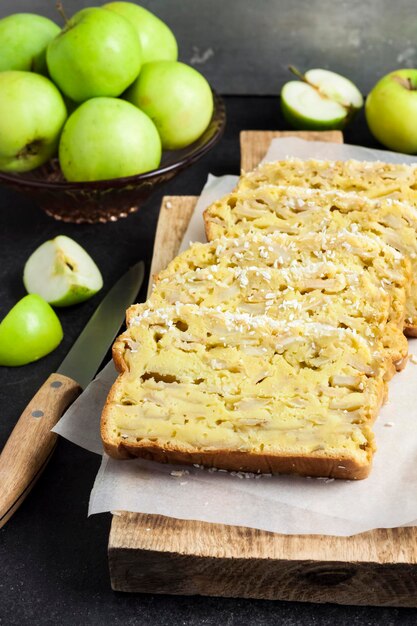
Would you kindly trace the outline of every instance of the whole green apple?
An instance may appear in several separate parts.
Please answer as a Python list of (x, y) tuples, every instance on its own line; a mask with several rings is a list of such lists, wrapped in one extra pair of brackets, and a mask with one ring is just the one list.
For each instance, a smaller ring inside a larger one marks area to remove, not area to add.
[(0, 20), (0, 71), (14, 70), (33, 71), (43, 74), (47, 73), (46, 61), (45, 57), (47, 45), (61, 30), (58, 25), (46, 17), (29, 13), (15, 13)]
[(366, 99), (365, 110), (366, 118), (370, 131), (378, 141), (391, 150), (412, 154), (417, 153), (417, 69), (403, 69), (392, 72), (381, 79), (373, 88)]
[(28, 293), (37, 293), (47, 302), (55, 306), (68, 306), (82, 302), (90, 298), (102, 288), (103, 282), (101, 274), (97, 266), (89, 255), (77, 242), (66, 236), (60, 235), (49, 241), (45, 242), (34, 251), (26, 262), (24, 269), (23, 281)]
[(181, 62), (167, 61), (158, 61), (145, 64), (139, 76), (126, 93), (125, 97), (148, 115), (154, 122), (159, 132), (164, 149), (177, 149), (185, 147), (199, 138), (209, 125), (213, 112), (213, 98), (210, 86), (205, 78), (195, 69)]
[(9, 172), (25, 172), (33, 169), (41, 165), (52, 157), (56, 152), (60, 133), (67, 116), (66, 108), (61, 94), (52, 82), (45, 77), (31, 72), (8, 71), (0, 73), (0, 171)]
[(0, 366), (19, 366), (35, 361), (48, 354), (58, 346), (63, 337), (63, 331), (59, 320), (52, 308), (40, 296), (33, 294), (24, 297), (13, 307), (0, 323)]
[(134, 28), (126, 19), (113, 12), (98, 8), (86, 8), (75, 14), (56, 38), (51, 41), (47, 49), (47, 66), (53, 80), (65, 95), (76, 102), (82, 102), (92, 97), (107, 96), (119, 96), (138, 76), (141, 66), (141, 50), (140, 43)]
[(143, 64), (151, 61), (164, 60), (176, 61), (178, 56), (178, 46), (174, 35), (168, 26), (156, 16), (145, 8), (130, 2), (112, 2), (102, 6), (105, 8), (115, 12), (124, 17), (133, 25), (138, 34), (142, 49), (142, 60)]
[(63, 130), (59, 147), (59, 158), (62, 171), (68, 181), (87, 181), (102, 180), (135, 175), (157, 168), (161, 158), (161, 143), (156, 127), (146, 114), (124, 100), (113, 98), (94, 98), (80, 105), (68, 119)]

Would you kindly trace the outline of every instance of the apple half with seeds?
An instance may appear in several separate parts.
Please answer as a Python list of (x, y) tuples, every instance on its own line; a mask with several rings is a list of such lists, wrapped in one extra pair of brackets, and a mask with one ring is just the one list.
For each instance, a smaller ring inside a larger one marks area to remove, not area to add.
[(290, 70), (301, 80), (291, 81), (285, 84), (281, 92), (281, 106), (284, 117), (294, 128), (302, 130), (319, 130), (342, 129), (350, 120), (355, 112), (363, 106), (363, 97), (357, 87), (348, 79), (334, 72), (322, 69), (312, 69), (303, 74), (291, 66)]
[(24, 269), (23, 281), (26, 289), (30, 294), (38, 294), (48, 303), (59, 307), (69, 306), (87, 300), (99, 291), (103, 285), (102, 276), (97, 266), (87, 252), (77, 243), (69, 237), (62, 235), (44, 243), (35, 250), (26, 263)]

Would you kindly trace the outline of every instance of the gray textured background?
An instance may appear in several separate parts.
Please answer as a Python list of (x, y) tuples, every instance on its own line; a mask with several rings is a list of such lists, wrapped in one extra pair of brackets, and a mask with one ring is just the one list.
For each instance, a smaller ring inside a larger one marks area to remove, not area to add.
[[(271, 95), (279, 93), (280, 87), (289, 77), (287, 66), (291, 63), (304, 70), (314, 67), (333, 69), (351, 78), (363, 92), (367, 93), (379, 77), (392, 70), (417, 65), (417, 0), (159, 0), (144, 0), (141, 4), (153, 11), (169, 24), (176, 34), (179, 43), (181, 60), (193, 65), (204, 73), (216, 89), (225, 94), (246, 94)], [(60, 21), (56, 13), (54, 0), (0, 0), (0, 18), (12, 12), (30, 11), (40, 13)], [(69, 15), (86, 6), (97, 4), (92, 0), (64, 0), (65, 9)]]

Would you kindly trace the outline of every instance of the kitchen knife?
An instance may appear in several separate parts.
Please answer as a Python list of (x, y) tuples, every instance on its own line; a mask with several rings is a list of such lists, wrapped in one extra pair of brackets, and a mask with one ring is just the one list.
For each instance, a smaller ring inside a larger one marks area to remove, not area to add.
[(108, 349), (120, 328), (127, 308), (135, 299), (144, 279), (144, 262), (139, 262), (124, 274), (105, 296), (68, 353), (56, 373), (51, 374), (26, 407), (9, 437), (0, 456), (0, 528), (4, 525), (28, 494), (45, 467), (51, 456), (57, 441), (57, 434), (50, 432), (63, 413), (93, 378)]

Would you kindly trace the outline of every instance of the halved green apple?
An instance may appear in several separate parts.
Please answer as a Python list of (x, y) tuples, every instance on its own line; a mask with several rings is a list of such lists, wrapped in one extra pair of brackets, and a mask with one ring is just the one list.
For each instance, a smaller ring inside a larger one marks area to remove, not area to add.
[(24, 296), (8, 313), (0, 323), (0, 366), (21, 366), (37, 360), (48, 354), (59, 345), (63, 337), (63, 331), (59, 320), (50, 305), (37, 294)]
[(101, 274), (97, 266), (87, 252), (77, 243), (69, 237), (61, 235), (39, 246), (29, 258), (25, 265), (23, 279), (27, 292), (39, 294), (47, 302), (55, 306), (68, 306), (87, 300), (102, 288), (103, 282)]
[(348, 79), (334, 72), (322, 69), (312, 69), (303, 74), (294, 69), (290, 68), (301, 80), (297, 81), (291, 81), (285, 84), (281, 92), (281, 106), (284, 117), (295, 129), (306, 130), (342, 129), (351, 118), (354, 113), (363, 106), (363, 97), (355, 85)]

